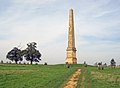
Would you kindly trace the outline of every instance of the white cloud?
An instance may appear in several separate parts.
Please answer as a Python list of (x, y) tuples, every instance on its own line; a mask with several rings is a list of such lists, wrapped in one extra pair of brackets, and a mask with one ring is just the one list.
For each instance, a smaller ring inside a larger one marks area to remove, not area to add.
[[(21, 43), (21, 45), (25, 47), (28, 42), (34, 41), (38, 43), (38, 47), (43, 54), (43, 62), (46, 61), (49, 63), (64, 63), (65, 58), (65, 51), (67, 47), (67, 43), (68, 19), (68, 9), (69, 7), (68, 3), (73, 2), (72, 4), (74, 9), (75, 19), (75, 23), (76, 43), (78, 60), (80, 63), (84, 60), (85, 60), (89, 63), (94, 63), (94, 60), (100, 60), (95, 58), (97, 57), (99, 58), (101, 57), (105, 57), (102, 60), (105, 58), (111, 58), (112, 56), (117, 58), (119, 57), (118, 53), (120, 49), (116, 49), (116, 47), (118, 48), (119, 43), (114, 41), (108, 45), (109, 44), (104, 41), (98, 40), (105, 37), (112, 37), (113, 33), (116, 34), (115, 29), (118, 33), (119, 23), (120, 23), (119, 19), (120, 17), (118, 16), (117, 15), (114, 19), (109, 16), (104, 16), (111, 14), (114, 18), (114, 12), (119, 13), (118, 10), (112, 10), (114, 9), (108, 10), (101, 7), (108, 7), (105, 5), (109, 5), (111, 0), (101, 0), (97, 1), (93, 0), (82, 0), (74, 2), (75, 1), (71, 1), (49, 0), (12, 0), (11, 4), (7, 10), (3, 12), (4, 16), (2, 15), (0, 18), (0, 36), (4, 39), (0, 40), (1, 47), (0, 45), (0, 51), (2, 51), (0, 56), (5, 59), (6, 52), (10, 50), (12, 47), (17, 46)], [(94, 42), (88, 38), (87, 39), (84, 37), (89, 36), (95, 37)], [(110, 20), (105, 20), (108, 19), (110, 18), (112, 19)], [(2, 37), (6, 37), (6, 41), (4, 38)], [(89, 59), (93, 57), (93, 60)], [(87, 59), (82, 59), (85, 58)]]

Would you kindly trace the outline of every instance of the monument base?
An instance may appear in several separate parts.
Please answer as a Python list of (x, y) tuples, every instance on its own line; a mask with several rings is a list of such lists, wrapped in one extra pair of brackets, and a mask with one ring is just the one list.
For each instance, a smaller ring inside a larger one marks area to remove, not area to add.
[(66, 64), (77, 64), (77, 58), (66, 58)]

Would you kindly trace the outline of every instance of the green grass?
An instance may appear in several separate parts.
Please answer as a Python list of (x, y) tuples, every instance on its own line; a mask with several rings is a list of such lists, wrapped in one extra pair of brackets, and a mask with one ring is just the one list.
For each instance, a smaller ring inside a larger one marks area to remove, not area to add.
[(114, 68), (116, 69), (112, 68), (106, 68), (103, 70), (97, 70), (97, 68), (95, 67), (83, 67), (82, 70), (82, 74), (80, 75), (80, 79), (78, 85), (79, 83), (78, 88), (120, 88), (120, 68)]
[(97, 68), (95, 67), (90, 66), (86, 67), (82, 67), (81, 65), (71, 65), (71, 67), (69, 68), (67, 68), (63, 65), (28, 65), (24, 65), (6, 64), (1, 64), (0, 67), (0, 88), (63, 88), (63, 87), (67, 80), (77, 69), (77, 68), (81, 68), (82, 70), (82, 72), (79, 79), (78, 86), (77, 88), (120, 88), (120, 68), (106, 68), (103, 70), (97, 70)]
[(0, 65), (0, 88), (62, 88), (65, 82), (73, 72), (75, 72), (77, 68), (75, 67), (77, 66), (73, 66), (69, 69), (65, 67), (63, 66), (65, 65), (46, 65), (48, 66), (42, 65)]

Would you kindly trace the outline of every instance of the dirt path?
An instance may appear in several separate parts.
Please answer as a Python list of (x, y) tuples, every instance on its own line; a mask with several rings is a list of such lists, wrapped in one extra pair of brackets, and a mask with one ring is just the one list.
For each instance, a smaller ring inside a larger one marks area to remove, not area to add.
[(81, 73), (81, 69), (78, 69), (72, 76), (72, 77), (67, 80), (69, 81), (65, 84), (64, 88), (76, 88), (77, 86), (77, 82), (78, 84), (79, 77)]

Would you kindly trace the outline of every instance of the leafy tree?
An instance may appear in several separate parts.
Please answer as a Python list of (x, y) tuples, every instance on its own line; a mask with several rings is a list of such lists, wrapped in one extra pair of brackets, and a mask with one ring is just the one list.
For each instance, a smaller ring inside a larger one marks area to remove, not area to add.
[(21, 50), (16, 47), (15, 46), (12, 50), (7, 53), (6, 58), (7, 58), (12, 61), (15, 61), (16, 65), (18, 61), (22, 61), (23, 59), (21, 54)]
[(116, 65), (116, 63), (113, 58), (110, 62), (112, 67), (115, 67)]
[(22, 54), (28, 62), (29, 60), (31, 64), (34, 62), (38, 62), (42, 59), (40, 59), (41, 55), (40, 53), (36, 48), (37, 43), (33, 42), (32, 43), (28, 43), (27, 46), (27, 48), (26, 49), (22, 51)]

